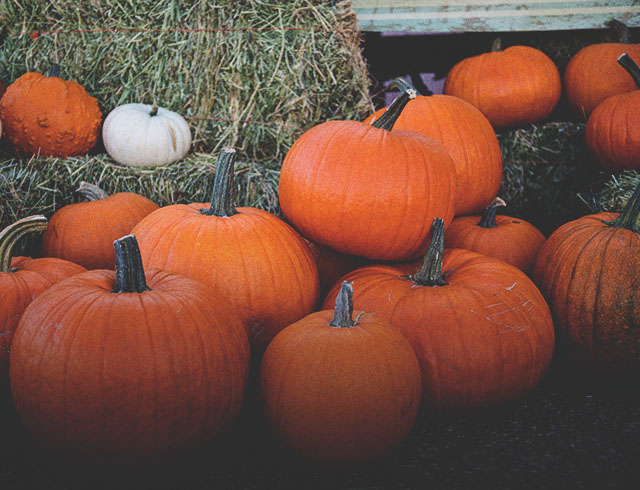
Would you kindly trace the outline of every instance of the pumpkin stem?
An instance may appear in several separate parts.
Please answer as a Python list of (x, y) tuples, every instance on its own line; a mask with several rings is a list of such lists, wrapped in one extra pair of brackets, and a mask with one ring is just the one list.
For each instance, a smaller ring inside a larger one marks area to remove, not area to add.
[(356, 325), (356, 323), (353, 319), (353, 283), (348, 281), (343, 281), (336, 300), (333, 319), (332, 319), (329, 326), (338, 327), (350, 327)]
[(57, 63), (53, 63), (50, 68), (47, 74), (47, 77), (59, 77), (60, 75), (61, 66)]
[(638, 90), (640, 90), (640, 68), (636, 62), (625, 52), (617, 59), (618, 63), (628, 72), (633, 79), (635, 83)]
[(499, 197), (496, 197), (483, 212), (481, 219), (477, 225), (484, 228), (492, 228), (497, 227), (496, 219), (497, 211), (499, 207), (506, 207), (506, 202)]
[(151, 111), (149, 115), (151, 116), (149, 117), (153, 117), (157, 115), (158, 111), (159, 108), (157, 104), (154, 103), (152, 106)]
[(606, 24), (609, 27), (615, 30), (619, 43), (626, 44), (630, 44), (630, 30), (628, 26), (624, 23), (616, 19), (612, 19), (606, 22)]
[(202, 214), (219, 217), (228, 217), (237, 214), (234, 204), (234, 168), (235, 150), (232, 148), (225, 148), (219, 155), (216, 164), (216, 169), (212, 196), (211, 205), (208, 210), (201, 210)]
[(371, 122), (371, 126), (381, 129), (384, 129), (390, 131), (406, 105), (410, 100), (416, 98), (418, 92), (414, 89), (406, 89), (392, 102), (384, 113), (377, 119)]
[(11, 272), (10, 266), (13, 250), (17, 241), (27, 234), (34, 232), (41, 232), (47, 229), (48, 221), (44, 215), (33, 215), (18, 220), (0, 231), (0, 272)]
[(421, 286), (442, 286), (447, 285), (442, 273), (442, 265), (444, 249), (444, 222), (440, 217), (433, 220), (431, 231), (431, 239), (422, 263), (420, 269), (414, 274), (408, 278)]
[(389, 83), (388, 88), (392, 88), (395, 87), (403, 92), (415, 91), (416, 95), (421, 95), (419, 91), (404, 77), (396, 77)]
[(628, 229), (637, 233), (640, 233), (640, 185), (639, 183), (633, 194), (627, 203), (625, 207), (618, 217), (618, 218), (612, 221), (605, 221), (604, 223), (612, 227)]
[(500, 37), (496, 37), (492, 43), (491, 52), (498, 52), (502, 50), (502, 42)]
[(115, 288), (110, 292), (115, 293), (141, 293), (150, 289), (146, 283), (146, 280), (140, 252), (135, 235), (127, 235), (113, 242), (115, 250), (116, 276)]
[(108, 193), (98, 186), (81, 180), (79, 187), (75, 192), (79, 194), (86, 199), (90, 201), (94, 201), (104, 199), (110, 196)]

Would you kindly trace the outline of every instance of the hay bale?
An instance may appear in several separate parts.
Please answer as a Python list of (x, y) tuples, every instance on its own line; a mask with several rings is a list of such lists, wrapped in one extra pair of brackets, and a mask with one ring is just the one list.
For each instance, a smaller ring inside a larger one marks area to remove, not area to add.
[(640, 173), (637, 171), (626, 171), (618, 175), (612, 175), (609, 180), (605, 182), (598, 198), (598, 206), (600, 210), (611, 212), (621, 212), (633, 193), (640, 183)]
[[(3, 204), (0, 210), (0, 229), (18, 219), (33, 214), (43, 214), (49, 218), (59, 207), (78, 201), (75, 191), (82, 180), (97, 184), (110, 194), (125, 191), (142, 194), (162, 206), (175, 203), (210, 202), (216, 156), (192, 152), (187, 158), (169, 166), (144, 169), (117, 165), (106, 154), (90, 155), (73, 158), (45, 158), (33, 157), (28, 159), (0, 158), (0, 200)], [(277, 191), (279, 170), (254, 162), (236, 162), (236, 205), (241, 206), (256, 206), (279, 215)]]
[(7, 85), (27, 71), (46, 72), (53, 61), (62, 65), (62, 78), (78, 81), (97, 99), (104, 116), (116, 106), (129, 102), (157, 103), (184, 116), (192, 127), (194, 151), (216, 153), (221, 147), (232, 146), (237, 149), (239, 158), (251, 161), (279, 162), (294, 140), (305, 130), (327, 119), (360, 119), (372, 111), (366, 65), (361, 55), (356, 21), (349, 2), (295, 0), (265, 2), (260, 0), (234, 1), (194, 0), (178, 2), (132, 2), (121, 0), (90, 2), (75, 0), (23, 0), (2, 3), (0, 14), (3, 42), (0, 58), (0, 77)]
[(552, 122), (518, 129), (501, 131), (498, 136), (503, 155), (504, 163), (503, 179), (500, 196), (507, 201), (511, 215), (517, 216), (531, 222), (547, 235), (566, 222), (600, 210), (600, 192), (605, 183), (612, 175), (601, 170), (588, 155), (584, 141), (584, 123)]

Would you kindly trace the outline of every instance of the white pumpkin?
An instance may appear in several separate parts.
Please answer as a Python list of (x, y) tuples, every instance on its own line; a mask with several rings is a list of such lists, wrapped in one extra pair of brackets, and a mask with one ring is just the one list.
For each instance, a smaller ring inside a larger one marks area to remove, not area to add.
[(112, 159), (121, 164), (130, 166), (151, 167), (167, 165), (183, 158), (190, 149), (191, 141), (191, 134), (188, 124), (182, 116), (174, 112), (161, 107), (137, 103), (120, 105), (110, 112), (104, 122), (102, 131), (103, 143), (108, 154)]

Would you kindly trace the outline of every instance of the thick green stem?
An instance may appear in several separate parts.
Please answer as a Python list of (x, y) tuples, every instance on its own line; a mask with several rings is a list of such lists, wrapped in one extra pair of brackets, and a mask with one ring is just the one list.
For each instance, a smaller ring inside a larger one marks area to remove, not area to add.
[(377, 119), (372, 122), (370, 126), (391, 131), (397, 119), (408, 102), (416, 97), (417, 93), (415, 89), (410, 89), (402, 92), (402, 94), (395, 99), (389, 106), (385, 112)]
[(502, 42), (500, 37), (496, 37), (498, 38), (495, 38), (492, 44), (491, 52), (498, 52), (502, 50)]
[(81, 182), (76, 192), (86, 199), (90, 201), (94, 201), (104, 199), (110, 196), (108, 193), (98, 186), (84, 181)]
[(623, 53), (617, 60), (620, 65), (628, 72), (633, 79), (635, 83), (638, 90), (640, 90), (640, 68), (636, 62), (626, 53)]
[(159, 108), (157, 104), (154, 103), (152, 106), (151, 110), (149, 115), (152, 117), (157, 115), (158, 111)]
[(17, 242), (28, 233), (41, 232), (47, 229), (48, 222), (45, 216), (41, 215), (34, 215), (19, 220), (8, 226), (0, 232), (0, 272), (11, 272), (10, 265), (14, 248)]
[(505, 201), (498, 197), (496, 197), (483, 212), (480, 222), (476, 225), (485, 228), (492, 228), (497, 227), (496, 218), (498, 208), (502, 207), (506, 207)]
[(390, 88), (396, 87), (398, 89), (403, 92), (407, 92), (414, 91), (416, 95), (422, 95), (418, 91), (406, 78), (402, 77), (397, 77), (390, 82), (388, 86)]
[(235, 195), (234, 168), (235, 150), (231, 148), (227, 148), (222, 150), (217, 160), (211, 205), (208, 210), (201, 210), (202, 214), (219, 217), (228, 217), (237, 214), (234, 204), (234, 199)]
[(150, 289), (146, 283), (146, 280), (140, 252), (135, 235), (128, 235), (114, 241), (116, 270), (116, 279), (115, 288), (110, 292), (115, 293), (141, 293)]
[(431, 239), (422, 263), (420, 269), (413, 275), (408, 278), (421, 286), (442, 286), (447, 285), (442, 273), (442, 267), (444, 248), (444, 222), (440, 217), (433, 220), (431, 231)]
[(628, 26), (622, 22), (616, 19), (612, 19), (606, 23), (607, 26), (615, 30), (619, 43), (626, 44), (630, 43), (630, 30)]
[(605, 221), (604, 223), (612, 227), (628, 229), (637, 233), (640, 233), (640, 185), (639, 183), (633, 194), (627, 203), (625, 207), (618, 217), (618, 218), (612, 221)]
[(333, 319), (331, 320), (330, 325), (336, 327), (350, 327), (355, 325), (356, 323), (353, 319), (353, 283), (345, 280), (342, 284), (336, 300)]

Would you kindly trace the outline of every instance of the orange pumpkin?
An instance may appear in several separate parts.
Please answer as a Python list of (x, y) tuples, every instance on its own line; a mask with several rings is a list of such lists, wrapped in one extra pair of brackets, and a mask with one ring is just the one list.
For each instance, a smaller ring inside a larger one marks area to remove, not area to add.
[(27, 306), (43, 292), (56, 283), (73, 275), (87, 270), (83, 267), (65, 260), (54, 258), (39, 258), (35, 259), (28, 257), (12, 256), (14, 245), (28, 233), (40, 232), (47, 228), (47, 221), (44, 216), (39, 215), (27, 217), (17, 221), (0, 232), (0, 383), (8, 379), (9, 358), (14, 332), (23, 313)]
[(615, 172), (626, 170), (634, 170), (640, 168), (640, 67), (624, 52), (619, 61), (631, 75), (635, 81), (638, 88), (634, 91), (612, 96), (600, 103), (590, 115), (585, 128), (585, 141), (587, 148), (601, 166), (608, 170)]
[(496, 42), (492, 51), (465, 59), (456, 64), (449, 72), (445, 80), (444, 93), (464, 99), (479, 109), (487, 118), (495, 128), (521, 126), (543, 120), (549, 116), (559, 101), (561, 93), (561, 79), (558, 69), (550, 58), (540, 50), (526, 46), (512, 46), (502, 50), (500, 44)]
[(187, 275), (214, 286), (227, 296), (239, 313), (247, 329), (252, 346), (261, 351), (278, 331), (314, 310), (318, 299), (319, 289), (317, 268), (309, 249), (300, 235), (281, 219), (263, 210), (249, 207), (233, 207), (235, 150), (229, 149), (221, 152), (217, 164), (212, 203), (197, 203), (166, 206), (148, 215), (135, 226), (132, 232), (137, 236), (145, 267), (163, 269)]
[[(458, 196), (456, 202), (456, 215), (463, 215), (482, 211), (498, 193), (502, 179), (503, 164), (501, 151), (495, 131), (485, 116), (474, 106), (460, 98), (447, 95), (435, 95), (425, 96), (419, 95), (414, 99), (409, 101), (394, 125), (394, 130), (407, 130), (420, 132), (441, 143), (453, 160), (458, 180)], [(402, 90), (415, 90), (406, 79), (400, 78), (394, 80), (390, 86), (396, 86)], [(381, 116), (387, 108), (382, 108), (363, 121), (369, 124)]]
[(10, 374), (11, 388), (17, 412), (25, 426), (39, 439), (56, 450), (93, 459), (128, 463), (159, 458), (209, 442), (227, 429), (237, 416), (243, 399), (249, 371), (249, 346), (242, 324), (223, 297), (211, 287), (184, 276), (164, 271), (143, 271), (135, 237), (128, 236), (116, 241), (116, 271), (96, 270), (76, 275), (54, 286), (33, 301), (23, 315), (14, 338)]
[(428, 242), (429, 226), (424, 224), (437, 215), (443, 216), (447, 224), (453, 219), (457, 191), (457, 179), (451, 158), (441, 144), (425, 135), (410, 131), (396, 131), (391, 129), (396, 119), (412, 95), (405, 92), (392, 103), (386, 113), (371, 125), (356, 121), (329, 121), (314, 127), (302, 135), (293, 145), (284, 159), (279, 180), (279, 198), (283, 214), (306, 238), (344, 254), (364, 257), (374, 260), (410, 260), (422, 254)]
[(32, 71), (24, 74), (8, 86), (0, 102), (0, 119), (2, 119), (4, 132), (18, 150), (25, 153), (46, 156), (64, 157), (85, 154), (96, 144), (99, 134), (102, 116), (96, 99), (89, 95), (81, 85), (74, 81), (66, 81), (58, 77), (60, 67), (55, 64), (48, 77)]
[(548, 301), (553, 313), (560, 343), (568, 351), (568, 355), (582, 367), (587, 366), (604, 373), (620, 375), (637, 380), (640, 372), (640, 187), (638, 186), (622, 213), (603, 212), (586, 216), (564, 224), (551, 234), (539, 252), (533, 275), (534, 280)]
[(120, 192), (110, 195), (97, 186), (82, 181), (76, 192), (88, 200), (64, 206), (57, 210), (52, 216), (42, 238), (41, 251), (43, 256), (63, 258), (79, 264), (89, 269), (113, 269), (115, 265), (115, 257), (113, 241), (131, 232), (132, 228), (144, 217), (158, 208), (157, 204), (145, 197), (131, 192)]
[(617, 21), (611, 21), (618, 28), (620, 42), (599, 43), (585, 46), (572, 56), (564, 72), (564, 85), (566, 96), (570, 106), (578, 114), (582, 114), (586, 120), (598, 104), (611, 96), (633, 91), (636, 87), (633, 78), (615, 61), (625, 52), (635, 59), (640, 59), (640, 44), (629, 43), (630, 34), (629, 29), (623, 24)]
[(532, 272), (538, 252), (545, 240), (545, 236), (533, 225), (524, 220), (504, 215), (497, 215), (498, 208), (507, 206), (501, 198), (496, 198), (485, 210), (481, 216), (463, 216), (455, 218), (447, 230), (445, 242), (445, 248), (460, 248), (470, 250), (505, 261), (528, 274)]
[[(344, 276), (342, 280), (354, 282), (354, 308), (386, 320), (405, 335), (414, 349), (421, 366), (423, 386), (423, 407), (429, 411), (441, 412), (465, 410), (502, 404), (524, 397), (540, 382), (549, 367), (554, 348), (554, 331), (549, 307), (532, 281), (518, 269), (502, 261), (463, 249), (444, 249), (444, 227), (441, 219), (435, 218), (432, 239), (422, 264), (417, 271), (409, 264), (395, 266), (375, 265), (364, 267)], [(335, 287), (325, 298), (324, 309), (335, 299), (337, 292)]]
[(418, 412), (421, 386), (420, 369), (413, 350), (405, 338), (389, 324), (373, 315), (360, 315), (353, 320), (352, 286), (343, 282), (333, 309), (313, 313), (281, 331), (269, 345), (260, 365), (259, 380), (260, 396), (267, 422), (277, 439), (298, 456), (315, 462), (341, 465), (378, 458), (400, 444), (407, 436)]

